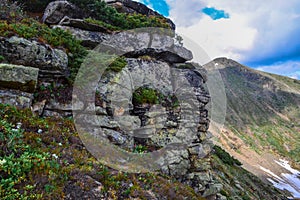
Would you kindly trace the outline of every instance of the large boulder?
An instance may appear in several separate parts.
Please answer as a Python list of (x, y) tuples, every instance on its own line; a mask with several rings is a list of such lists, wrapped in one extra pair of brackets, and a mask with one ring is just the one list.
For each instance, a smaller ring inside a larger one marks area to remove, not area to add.
[[(163, 17), (162, 15), (155, 11), (149, 8), (145, 5), (141, 3), (135, 1), (127, 0), (104, 0), (106, 1), (108, 5), (110, 5), (114, 7), (120, 12), (132, 14), (133, 13), (137, 13), (148, 16), (156, 16)], [(175, 30), (176, 27), (174, 23), (169, 19), (164, 17), (172, 30)]]
[(55, 78), (64, 77), (68, 76), (69, 71), (68, 68), (68, 56), (64, 51), (50, 47), (49, 45), (41, 44), (35, 41), (32, 41), (14, 36), (10, 38), (6, 38), (0, 37), (0, 53), (8, 62), (13, 64), (29, 66), (41, 69), (39, 75), (42, 78)]
[(169, 63), (181, 63), (192, 59), (193, 57), (192, 53), (188, 50), (182, 46), (175, 44), (174, 38), (172, 36), (172, 32), (165, 33), (161, 34), (155, 29), (148, 28), (150, 29), (139, 29), (135, 31), (129, 32), (121, 32), (113, 35), (107, 40), (101, 43), (103, 49), (107, 48), (107, 50), (112, 50), (119, 55), (125, 54), (126, 57), (131, 57), (150, 56), (155, 58), (161, 60), (165, 61)]
[(33, 97), (33, 93), (35, 89), (38, 77), (38, 69), (30, 67), (26, 67), (22, 66), (6, 64), (0, 64), (0, 103), (13, 105), (20, 108), (30, 108), (32, 101)]
[(5, 88), (11, 89), (15, 89), (26, 92), (33, 93), (35, 89), (37, 83), (38, 73), (39, 70), (35, 68), (8, 64), (0, 64), (0, 87)]
[(76, 6), (72, 4), (67, 1), (52, 1), (54, 2), (50, 2), (46, 8), (43, 16), (42, 21), (47, 24), (58, 24), (64, 17), (77, 18), (81, 19), (84, 17), (84, 13)]

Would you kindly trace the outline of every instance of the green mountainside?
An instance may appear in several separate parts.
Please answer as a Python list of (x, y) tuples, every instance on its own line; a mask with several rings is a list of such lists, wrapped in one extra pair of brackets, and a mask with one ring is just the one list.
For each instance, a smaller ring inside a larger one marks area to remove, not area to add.
[(223, 80), (227, 97), (227, 113), (225, 127), (221, 139), (227, 148), (239, 152), (239, 148), (244, 144), (256, 152), (262, 155), (267, 152), (289, 160), (295, 165), (299, 167), (300, 155), (300, 81), (286, 77), (258, 71), (242, 65), (232, 60), (224, 58), (217, 58), (212, 63), (218, 68)]

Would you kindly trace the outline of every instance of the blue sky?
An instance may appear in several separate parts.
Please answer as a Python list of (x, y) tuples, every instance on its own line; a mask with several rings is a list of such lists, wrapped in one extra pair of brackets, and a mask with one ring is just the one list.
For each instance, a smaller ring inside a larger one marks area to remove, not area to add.
[(300, 0), (275, 0), (269, 1), (253, 0), (249, 1), (215, 0), (138, 0), (164, 15), (171, 18), (177, 26), (177, 32), (189, 38), (194, 41), (205, 50), (211, 59), (223, 56), (234, 59), (250, 67), (295, 78), (300, 79)]

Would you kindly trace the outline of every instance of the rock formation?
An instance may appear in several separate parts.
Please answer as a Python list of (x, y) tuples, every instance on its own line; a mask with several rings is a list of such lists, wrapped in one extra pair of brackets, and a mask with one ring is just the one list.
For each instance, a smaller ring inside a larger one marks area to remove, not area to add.
[[(73, 98), (78, 98), (77, 104), (72, 106), (71, 98), (60, 99), (53, 96), (37, 100), (33, 94), (36, 88), (43, 88), (51, 85), (65, 87), (69, 96), (73, 89), (64, 85), (64, 81), (68, 78), (70, 70), (68, 64), (70, 55), (64, 50), (34, 41), (14, 36), (5, 38), (0, 36), (0, 53), (8, 64), (0, 64), (0, 103), (6, 103), (23, 108), (30, 108), (39, 115), (65, 117), (72, 116), (72, 111), (77, 111), (81, 109), (86, 113), (96, 112), (96, 122), (87, 115), (88, 119), (85, 121), (88, 125), (91, 135), (104, 138), (108, 142), (128, 152), (135, 152), (137, 146), (147, 147), (146, 152), (153, 152), (164, 148), (169, 145), (183, 143), (164, 154), (157, 162), (160, 172), (172, 176), (181, 181), (188, 184), (205, 197), (218, 197), (218, 199), (225, 199), (220, 193), (223, 186), (219, 184), (208, 170), (209, 161), (200, 161), (212, 151), (211, 135), (208, 131), (210, 121), (206, 105), (210, 102), (210, 97), (205, 84), (207, 77), (203, 68), (190, 62), (193, 57), (191, 51), (178, 44), (174, 38), (175, 25), (172, 21), (168, 20), (171, 30), (157, 30), (150, 28), (131, 31), (115, 32), (83, 20), (87, 15), (74, 5), (66, 1), (54, 1), (49, 4), (43, 16), (43, 22), (55, 28), (66, 30), (73, 34), (78, 40), (83, 40), (82, 44), (90, 50), (99, 45), (108, 52), (113, 50), (115, 54), (121, 55), (123, 65), (114, 70), (107, 68), (97, 85), (96, 100), (91, 103), (79, 95)], [(137, 13), (149, 16), (162, 16), (142, 4), (129, 0), (106, 1), (120, 12), (131, 13)], [(143, 97), (144, 91), (149, 96)], [(85, 77), (88, 81), (91, 77)]]

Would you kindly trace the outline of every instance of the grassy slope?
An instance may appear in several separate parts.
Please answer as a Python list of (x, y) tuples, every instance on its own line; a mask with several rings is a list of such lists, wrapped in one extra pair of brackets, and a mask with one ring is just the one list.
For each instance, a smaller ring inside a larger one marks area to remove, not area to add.
[(300, 161), (300, 125), (299, 121), (300, 117), (300, 81), (277, 75), (257, 71), (241, 65), (233, 60), (216, 59), (220, 66), (225, 65), (226, 67), (221, 67), (220, 72), (223, 79), (227, 96), (227, 106), (226, 127), (244, 142), (257, 152), (270, 151), (274, 153), (288, 158), (296, 163)]

